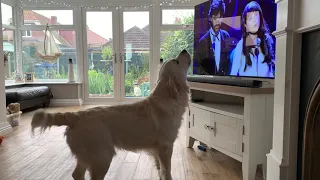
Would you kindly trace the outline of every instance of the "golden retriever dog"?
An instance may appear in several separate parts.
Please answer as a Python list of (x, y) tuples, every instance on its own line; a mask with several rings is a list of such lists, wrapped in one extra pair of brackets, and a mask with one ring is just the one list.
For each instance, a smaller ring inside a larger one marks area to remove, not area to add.
[(96, 180), (103, 180), (108, 171), (111, 162), (116, 153), (115, 148), (122, 150), (133, 151), (144, 151), (153, 156), (161, 180), (171, 180), (171, 160), (174, 141), (176, 140), (189, 100), (189, 88), (186, 80), (188, 68), (191, 62), (191, 55), (184, 49), (176, 58), (165, 62), (161, 67), (156, 87), (150, 96), (136, 103), (121, 105), (96, 107), (75, 112), (55, 113), (47, 113), (43, 111), (39, 111), (34, 114), (31, 124), (33, 134), (36, 127), (39, 128), (41, 133), (52, 126), (67, 126), (65, 134), (67, 143), (77, 160), (77, 165), (72, 175), (75, 180), (84, 180), (85, 171), (89, 169), (91, 179)]

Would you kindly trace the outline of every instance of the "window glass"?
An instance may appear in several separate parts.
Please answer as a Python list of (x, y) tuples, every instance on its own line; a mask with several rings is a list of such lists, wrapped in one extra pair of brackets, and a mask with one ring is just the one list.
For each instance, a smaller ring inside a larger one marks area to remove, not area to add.
[(2, 24), (7, 25), (13, 25), (12, 18), (13, 14), (12, 7), (8, 5), (1, 3), (2, 20)]
[(4, 56), (5, 64), (4, 68), (5, 68), (4, 72), (5, 80), (14, 80), (15, 75), (16, 71), (17, 63), (15, 57), (15, 53), (14, 34), (14, 30), (3, 29), (2, 31), (3, 35), (3, 49), (5, 57)]
[(168, 24), (166, 25), (173, 24), (194, 24), (194, 9), (166, 9), (162, 10), (162, 24)]
[[(165, 62), (165, 60), (169, 60), (174, 58), (182, 51), (180, 50), (186, 49), (191, 55), (191, 57), (193, 57), (193, 53), (194, 35), (193, 30), (176, 30), (174, 31), (161, 31), (160, 38), (161, 47), (160, 51), (161, 59), (162, 57)], [(191, 75), (193, 70), (192, 65), (191, 65), (189, 69), (188, 74)]]
[[(74, 64), (73, 68), (76, 76), (76, 38), (75, 31), (69, 30), (57, 30), (55, 31), (50, 31), (50, 33), (47, 32), (46, 41), (45, 38), (45, 31), (32, 31), (31, 36), (23, 36), (24, 31), (22, 31), (22, 56), (23, 66), (22, 68), (24, 73), (28, 72), (34, 74), (34, 81), (66, 81), (68, 77), (68, 61), (70, 57)], [(56, 60), (51, 61), (45, 60), (44, 55), (51, 55), (58, 52), (61, 53), (60, 57)]]
[(47, 23), (50, 25), (73, 25), (73, 11), (71, 10), (25, 10), (23, 11), (24, 17), (24, 24), (27, 25), (46, 25)]

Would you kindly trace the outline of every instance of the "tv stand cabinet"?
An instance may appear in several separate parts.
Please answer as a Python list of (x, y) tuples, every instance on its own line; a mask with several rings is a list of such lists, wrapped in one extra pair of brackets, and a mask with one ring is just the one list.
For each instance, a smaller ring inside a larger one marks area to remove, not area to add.
[(242, 162), (243, 180), (255, 180), (257, 165), (262, 164), (264, 177), (266, 176), (266, 164), (267, 160), (266, 155), (271, 150), (272, 146), (273, 107), (273, 97), (274, 91), (273, 87), (267, 88), (251, 88), (192, 82), (188, 82), (191, 92), (191, 101), (189, 106), (189, 110), (187, 128), (187, 143), (188, 147), (193, 147), (195, 141), (200, 141), (201, 144), (205, 144), (209, 147), (213, 148), (241, 162)]

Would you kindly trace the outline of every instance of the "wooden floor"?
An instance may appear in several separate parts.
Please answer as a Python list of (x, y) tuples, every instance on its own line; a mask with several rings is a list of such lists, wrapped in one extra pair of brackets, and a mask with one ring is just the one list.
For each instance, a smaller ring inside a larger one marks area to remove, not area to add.
[[(30, 128), (30, 122), (33, 112), (22, 113), (21, 123), (19, 127), (14, 128), (13, 133), (6, 137), (3, 143), (0, 147), (0, 179), (5, 180), (18, 180), (27, 179), (38, 180), (42, 179), (51, 180), (72, 180), (71, 174), (75, 166), (75, 162), (66, 143), (63, 134), (66, 127), (53, 127), (51, 130), (40, 136), (31, 137)], [(198, 150), (196, 144), (193, 149), (186, 148), (185, 139), (185, 126), (183, 126), (180, 131), (179, 137), (175, 143), (172, 161), (172, 175), (174, 180), (242, 180), (241, 163), (215, 150), (211, 150), (204, 152)], [(143, 153), (136, 153), (120, 151), (114, 158), (108, 173), (104, 179), (123, 180), (128, 180), (132, 179), (143, 180), (155, 180), (159, 179), (155, 167), (151, 158)], [(86, 107), (49, 108), (48, 111), (74, 111), (83, 108), (88, 108)], [(258, 169), (256, 180), (262, 180), (261, 171)], [(86, 173), (86, 179), (90, 179), (88, 173)]]

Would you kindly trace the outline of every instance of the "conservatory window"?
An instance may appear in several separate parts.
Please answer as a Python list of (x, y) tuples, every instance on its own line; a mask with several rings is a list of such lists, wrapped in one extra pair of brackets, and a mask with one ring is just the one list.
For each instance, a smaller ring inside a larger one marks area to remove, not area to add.
[(73, 25), (73, 10), (23, 10), (23, 14), (24, 18), (23, 23), (24, 21), (24, 25), (46, 25), (48, 22), (48, 25)]
[(73, 10), (23, 10), (24, 18), (24, 24), (21, 29), (22, 49), (22, 58), (23, 64), (22, 68), (24, 73), (32, 73), (36, 82), (66, 82), (68, 77), (68, 65), (69, 59), (72, 59), (75, 76), (77, 76), (76, 63), (77, 63), (76, 54), (76, 38), (75, 27), (73, 24)]
[[(188, 25), (193, 25), (194, 23), (194, 9), (162, 9), (162, 24), (165, 25), (183, 25), (181, 24)], [(191, 19), (187, 21), (186, 19), (192, 17)]]
[[(194, 33), (193, 29), (194, 19), (194, 8), (186, 8), (182, 9), (170, 7), (170, 9), (162, 9), (161, 13), (162, 21), (160, 37), (161, 48), (160, 49), (160, 54), (162, 59), (166, 60), (175, 58), (177, 54), (182, 50), (180, 49), (185, 49), (193, 56)], [(193, 66), (190, 66), (188, 73), (189, 75), (192, 74)]]
[[(32, 31), (32, 37), (22, 37), (22, 52), (23, 68), (23, 72), (31, 72), (34, 76), (34, 81), (39, 81), (43, 82), (52, 81), (63, 81), (61, 82), (67, 81), (68, 75), (68, 59), (72, 59), (74, 64), (76, 64), (76, 38), (73, 30), (60, 30), (59, 31), (52, 30), (48, 41), (53, 41), (53, 43), (45, 43), (45, 31)], [(54, 61), (43, 59), (42, 56), (46, 52), (44, 51), (45, 47), (44, 44), (47, 44), (46, 48), (48, 51), (48, 46), (54, 44), (60, 53), (61, 51), (61, 56)], [(74, 72), (76, 72), (76, 66), (72, 66), (74, 67)]]

